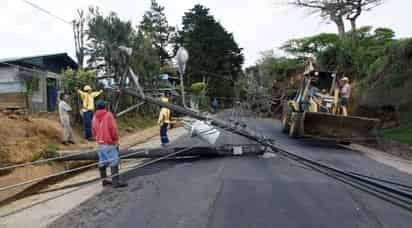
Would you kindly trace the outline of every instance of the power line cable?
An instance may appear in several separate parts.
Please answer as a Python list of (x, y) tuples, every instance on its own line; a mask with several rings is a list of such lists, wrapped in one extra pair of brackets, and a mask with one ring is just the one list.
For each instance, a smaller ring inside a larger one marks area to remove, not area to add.
[[(100, 164), (104, 164), (105, 162), (109, 162), (115, 160), (115, 158), (102, 162), (96, 162), (86, 165), (56, 173), (44, 176), (39, 177), (22, 182), (7, 186), (1, 186), (0, 188), (0, 192), (14, 188), (32, 183), (42, 181), (50, 178), (59, 176), (71, 173), (93, 167)], [(129, 157), (133, 155), (145, 153), (145, 151), (138, 151), (133, 153), (132, 153), (121, 156), (117, 159), (121, 160), (120, 159)]]
[(18, 168), (27, 166), (36, 165), (37, 165), (53, 161), (58, 161), (63, 159), (72, 157), (77, 156), (83, 154), (89, 153), (92, 150), (86, 150), (86, 151), (60, 156), (47, 159), (38, 160), (31, 162), (24, 163), (8, 166), (4, 167), (0, 167), (0, 171), (4, 171), (6, 170)]
[[(72, 169), (67, 170), (49, 175), (36, 178), (26, 181), (7, 186), (0, 186), (0, 192), (15, 188), (21, 186), (36, 182), (42, 181), (50, 178), (59, 176), (90, 168), (99, 164), (101, 162), (95, 162), (90, 164)], [(162, 157), (161, 158), (160, 160), (170, 157), (191, 149), (198, 145), (199, 144), (197, 144), (186, 148)], [(147, 153), (144, 151), (138, 151), (130, 154), (126, 154), (122, 156), (119, 156), (119, 159), (124, 158), (130, 157), (132, 155), (144, 153)], [(39, 163), (49, 162), (50, 161), (54, 159), (47, 159), (45, 160), (39, 161)], [(150, 164), (154, 161), (159, 161), (159, 159), (154, 159), (153, 161), (149, 162), (147, 163)], [(14, 168), (16, 167), (5, 167), (2, 169), (7, 169)], [(19, 167), (27, 165), (27, 163), (24, 164), (18, 165), (17, 166)], [(70, 157), (75, 155), (70, 155), (66, 157)], [(57, 159), (61, 159), (61, 157), (57, 157)], [(85, 152), (81, 152), (78, 154), (80, 154)], [(110, 159), (109, 161), (110, 161), (114, 159)], [(200, 136), (199, 134), (197, 137)]]
[(25, 3), (40, 11), (42, 11), (42, 12), (47, 14), (61, 21), (70, 25), (72, 25), (72, 22), (68, 21), (57, 15), (49, 11), (44, 8), (43, 8), (38, 5), (27, 0), (21, 0)]

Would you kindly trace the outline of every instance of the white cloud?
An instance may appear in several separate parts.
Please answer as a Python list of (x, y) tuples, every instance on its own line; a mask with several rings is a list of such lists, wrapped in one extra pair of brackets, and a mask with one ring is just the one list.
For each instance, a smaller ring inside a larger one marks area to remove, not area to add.
[[(171, 25), (180, 25), (184, 12), (193, 7), (194, 4), (199, 3), (204, 5), (211, 9), (211, 13), (223, 24), (228, 31), (233, 33), (235, 38), (244, 51), (246, 59), (246, 65), (251, 65), (258, 59), (262, 51), (279, 47), (288, 39), (315, 34), (321, 32), (335, 32), (336, 29), (333, 24), (325, 24), (315, 16), (309, 16), (301, 10), (285, 7), (280, 8), (275, 4), (278, 0), (158, 0), (160, 4), (166, 7), (165, 11)], [(15, 56), (24, 56), (50, 53), (67, 52), (74, 57), (74, 49), (72, 29), (70, 25), (64, 23), (32, 7), (20, 0), (2, 0), (0, 4), (0, 25), (2, 29), (0, 37), (0, 58)], [(99, 6), (104, 13), (115, 11), (122, 19), (131, 20), (136, 26), (143, 14), (150, 7), (150, 0), (75, 0), (67, 1), (45, 0), (30, 0), (67, 20), (72, 20), (76, 15), (76, 9), (81, 8), (86, 9), (90, 5)], [(412, 4), (411, 0), (387, 0), (385, 4), (363, 15), (359, 21), (361, 25), (372, 25), (380, 27), (392, 27), (399, 37), (412, 36), (408, 18)]]

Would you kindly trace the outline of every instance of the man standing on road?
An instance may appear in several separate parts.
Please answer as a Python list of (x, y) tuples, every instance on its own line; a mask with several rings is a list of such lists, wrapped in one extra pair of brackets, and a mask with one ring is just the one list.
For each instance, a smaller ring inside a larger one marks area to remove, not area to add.
[[(167, 108), (166, 107), (162, 107), (159, 114), (158, 123), (160, 126), (160, 131), (161, 145), (165, 147), (166, 146), (168, 146), (170, 142), (168, 137), (168, 133), (167, 133), (169, 125), (170, 124), (172, 123), (171, 118), (171, 111)], [(170, 96), (169, 92), (165, 92), (164, 96), (161, 99), (161, 101), (166, 103), (169, 102), (169, 98)]]
[(343, 116), (347, 116), (348, 115), (347, 104), (348, 106), (348, 101), (350, 97), (351, 90), (351, 86), (349, 83), (349, 78), (345, 77), (344, 76), (341, 80), (341, 84), (342, 86), (340, 90), (340, 104)]
[[(99, 170), (102, 180), (103, 187), (112, 183), (114, 188), (126, 187), (127, 183), (121, 182), (119, 178), (119, 157), (118, 150), (119, 146), (118, 141), (119, 139), (117, 125), (112, 113), (106, 110), (106, 104), (104, 100), (100, 99), (96, 102), (97, 110), (93, 118), (92, 125), (92, 133), (96, 140), (97, 144), (97, 149), (99, 160)], [(106, 169), (108, 165), (111, 168), (112, 182), (106, 180), (107, 176)]]
[(70, 117), (69, 112), (73, 110), (72, 109), (69, 104), (69, 98), (68, 94), (62, 93), (60, 96), (60, 101), (58, 107), (60, 121), (63, 127), (63, 131), (64, 131), (62, 144), (67, 145), (70, 143), (74, 144), (73, 137), (72, 129), (70, 123)]
[(218, 98), (214, 98), (212, 102), (212, 104), (213, 112), (216, 113), (219, 107), (219, 103), (217, 99)]
[(93, 112), (95, 108), (94, 101), (96, 97), (100, 95), (103, 91), (101, 90), (97, 92), (93, 92), (91, 86), (88, 85), (84, 86), (83, 91), (79, 89), (78, 88), (78, 93), (79, 93), (82, 100), (83, 124), (84, 122), (84, 135), (86, 139), (91, 141), (93, 139), (92, 136), (91, 123), (93, 116)]

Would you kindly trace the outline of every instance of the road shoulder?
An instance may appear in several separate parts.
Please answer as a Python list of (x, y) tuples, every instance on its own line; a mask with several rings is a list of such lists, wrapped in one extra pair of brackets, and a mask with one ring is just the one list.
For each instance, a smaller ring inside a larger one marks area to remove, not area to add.
[(358, 144), (353, 144), (349, 146), (342, 146), (348, 149), (357, 151), (362, 153), (368, 157), (378, 162), (392, 167), (398, 170), (412, 175), (412, 161), (410, 160), (404, 159), (373, 148), (368, 147)]
[[(103, 189), (99, 181), (90, 183), (87, 182), (94, 179), (99, 176), (97, 169), (91, 169), (57, 183), (49, 186), (40, 193), (13, 202), (0, 208), (0, 228), (17, 227), (46, 227), (54, 221), (97, 194), (101, 193)], [(134, 147), (141, 148), (158, 147), (161, 139), (157, 136), (149, 139)], [(141, 163), (144, 159), (134, 159), (132, 160), (126, 160), (122, 161), (121, 168), (122, 172), (130, 170), (137, 164)], [(172, 141), (187, 133), (183, 128), (177, 128), (170, 131), (170, 137)], [(79, 183), (83, 183), (75, 187), (67, 187), (74, 186)]]

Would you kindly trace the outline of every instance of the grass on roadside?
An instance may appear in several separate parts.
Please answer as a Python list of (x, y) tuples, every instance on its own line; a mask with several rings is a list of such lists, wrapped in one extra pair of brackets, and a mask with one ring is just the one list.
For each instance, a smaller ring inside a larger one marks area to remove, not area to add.
[(395, 140), (400, 142), (406, 144), (412, 145), (412, 127), (406, 126), (408, 127), (402, 127), (390, 129), (386, 129), (380, 130), (379, 135), (385, 138)]
[(156, 124), (156, 119), (152, 117), (143, 116), (138, 114), (133, 113), (131, 114), (127, 114), (118, 118), (117, 122), (119, 130), (122, 133), (126, 132), (130, 132), (137, 129), (143, 129), (157, 125)]

